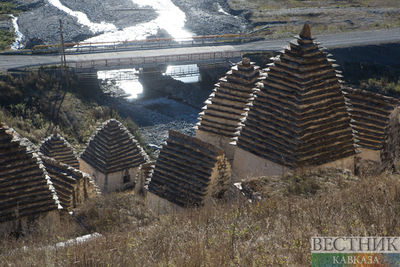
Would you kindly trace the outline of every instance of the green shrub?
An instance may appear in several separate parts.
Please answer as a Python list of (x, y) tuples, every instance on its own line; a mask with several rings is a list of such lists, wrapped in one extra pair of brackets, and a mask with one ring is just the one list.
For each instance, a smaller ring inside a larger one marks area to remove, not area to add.
[(16, 4), (11, 1), (2, 1), (4, 2), (0, 2), (0, 14), (15, 14), (19, 12), (16, 8), (17, 8)]
[(4, 30), (0, 30), (0, 50), (5, 50), (9, 48), (10, 48), (10, 46), (15, 40), (15, 33)]
[(8, 75), (1, 77), (0, 82), (0, 113), (2, 120), (12, 127), (25, 137), (36, 143), (46, 136), (50, 134), (53, 127), (57, 127), (60, 133), (73, 145), (79, 150), (82, 149), (99, 124), (111, 118), (121, 121), (135, 137), (144, 148), (145, 144), (138, 130), (138, 126), (128, 117), (123, 119), (117, 111), (105, 106), (100, 105), (96, 100), (100, 99), (101, 97), (86, 98), (86, 93), (90, 92), (93, 93), (90, 89), (82, 94), (75, 87), (75, 77), (73, 73), (69, 73), (71, 81), (67, 82), (66, 93), (61, 107), (58, 116), (55, 116), (59, 106), (61, 97), (65, 92), (61, 86), (62, 82), (59, 69), (47, 68), (35, 72), (31, 72), (15, 77)]
[(371, 78), (367, 80), (362, 81), (360, 84), (361, 88), (385, 94), (400, 96), (400, 80), (395, 81), (391, 81), (386, 77), (382, 77), (384, 78)]

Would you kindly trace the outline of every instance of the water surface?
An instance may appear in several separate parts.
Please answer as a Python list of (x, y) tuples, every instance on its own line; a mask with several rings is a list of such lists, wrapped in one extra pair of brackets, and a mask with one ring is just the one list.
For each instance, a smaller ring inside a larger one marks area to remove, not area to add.
[(175, 79), (181, 81), (185, 83), (196, 83), (200, 81), (200, 73), (199, 68), (197, 64), (190, 64), (188, 65), (169, 65), (163, 75), (167, 75), (170, 76)]
[(138, 78), (139, 70), (133, 68), (131, 69), (126, 69), (106, 70), (102, 70), (97, 72), (97, 77), (102, 80), (112, 82), (121, 90), (123, 91), (127, 100), (137, 99), (140, 94), (143, 93), (143, 87)]
[[(133, 68), (127, 69), (101, 70), (96, 73), (98, 78), (99, 79), (105, 81), (112, 84), (117, 87), (120, 91), (124, 92), (123, 94), (127, 100), (133, 100), (139, 98), (143, 91), (143, 86), (139, 80), (140, 70)], [(198, 83), (201, 79), (199, 68), (197, 64), (192, 64), (188, 65), (168, 65), (164, 73), (160, 68), (159, 72), (160, 76), (155, 75), (156, 79), (160, 79), (160, 83), (162, 83), (162, 77), (167, 76), (185, 83)]]
[(10, 16), (12, 19), (12, 21), (15, 33), (15, 40), (13, 44), (11, 45), (11, 49), (15, 50), (22, 49), (24, 46), (23, 42), (24, 38), (24, 35), (19, 31), (18, 18), (13, 15), (10, 15)]

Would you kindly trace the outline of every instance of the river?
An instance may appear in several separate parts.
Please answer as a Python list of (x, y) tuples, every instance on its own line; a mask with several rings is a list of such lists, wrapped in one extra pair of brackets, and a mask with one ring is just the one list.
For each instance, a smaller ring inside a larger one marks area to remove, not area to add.
[(169, 35), (176, 39), (189, 38), (194, 34), (185, 29), (185, 25), (186, 17), (185, 13), (176, 6), (169, 0), (149, 0), (145, 1), (139, 0), (132, 0), (132, 2), (140, 8), (149, 8), (154, 9), (157, 13), (157, 18), (148, 22), (141, 23), (137, 25), (119, 29), (114, 24), (103, 22), (99, 23), (95, 23), (89, 20), (88, 16), (82, 12), (73, 10), (62, 4), (60, 0), (48, 0), (50, 4), (62, 11), (76, 18), (81, 25), (89, 27), (89, 29), (95, 34), (102, 33), (86, 40), (83, 42), (113, 42), (131, 40), (142, 40), (149, 36), (154, 35), (161, 29), (165, 30)]
[[(193, 126), (196, 124), (198, 115), (206, 100), (214, 87), (214, 85), (218, 80), (229, 68), (229, 64), (224, 64), (217, 67), (214, 65), (201, 65), (193, 64), (191, 65), (159, 66), (158, 68), (140, 69), (102, 70), (97, 73), (98, 78), (105, 91), (109, 93), (112, 97), (109, 99), (114, 99), (112, 106), (118, 107), (119, 112), (123, 116), (128, 116), (137, 124), (142, 135), (147, 143), (160, 146), (166, 138), (169, 129), (177, 130), (190, 135), (194, 134)], [(123, 90), (122, 94), (117, 92)]]
[(108, 23), (103, 22), (99, 23), (95, 23), (89, 20), (88, 16), (84, 13), (79, 11), (72, 10), (63, 4), (62, 4), (60, 0), (47, 0), (50, 4), (62, 11), (77, 19), (77, 22), (82, 25), (87, 27), (94, 33), (106, 32), (110, 32), (117, 31), (117, 27), (115, 27), (115, 25)]
[(20, 32), (18, 22), (18, 18), (13, 15), (10, 15), (15, 32), (15, 40), (13, 44), (11, 45), (11, 49), (16, 50), (24, 48), (24, 43), (23, 45), (24, 38), (23, 34)]
[[(173, 39), (187, 39), (192, 37), (193, 33), (185, 29), (186, 16), (183, 11), (173, 4), (171, 0), (149, 0), (145, 1), (139, 0), (131, 0), (133, 4), (137, 4), (138, 8), (147, 8), (155, 10), (157, 14), (156, 18), (148, 22), (140, 23), (134, 26), (127, 27), (120, 29), (113, 24), (105, 21), (100, 22), (94, 22), (89, 19), (88, 15), (78, 10), (73, 10), (65, 5), (59, 0), (47, 0), (49, 4), (75, 18), (78, 23), (89, 28), (95, 36), (87, 39), (83, 42), (116, 42), (120, 41), (145, 39), (150, 36), (155, 35), (160, 29), (165, 30)], [(138, 70), (134, 69), (117, 69), (113, 70), (98, 71), (98, 78), (102, 80), (112, 80), (119, 89), (123, 90), (128, 100), (136, 99), (143, 91), (143, 87), (137, 78)], [(192, 72), (199, 68), (195, 65), (187, 66), (168, 66), (164, 74), (174, 77), (183, 72), (187, 72), (187, 67)], [(183, 77), (178, 77), (181, 81), (188, 82), (199, 82), (199, 75), (183, 75)], [(20, 35), (18, 28), (16, 28), (19, 37)], [(16, 44), (13, 48), (20, 48)], [(15, 25), (18, 25), (15, 18)]]
[[(139, 0), (131, 0), (133, 4), (137, 5), (139, 9), (152, 9), (156, 11), (157, 17), (150, 21), (127, 27), (120, 29), (112, 23), (103, 21), (99, 22), (94, 22), (90, 20), (88, 15), (79, 10), (74, 10), (64, 4), (59, 0), (47, 0), (49, 4), (55, 7), (61, 11), (75, 18), (80, 25), (88, 27), (95, 36), (84, 40), (84, 42), (116, 42), (120, 41), (145, 39), (150, 36), (155, 35), (160, 29), (164, 30), (173, 38), (178, 40), (183, 38), (187, 39), (192, 37), (193, 33), (185, 29), (186, 16), (184, 12), (176, 6), (169, 0), (149, 0), (145, 1)], [(126, 69), (102, 70), (97, 73), (99, 80), (111, 82), (117, 87), (123, 91), (128, 100), (137, 99), (139, 95), (143, 93), (143, 87), (138, 78), (139, 69)], [(163, 75), (168, 75), (184, 82), (199, 82), (199, 71), (197, 65), (189, 65), (187, 66), (168, 66)], [(198, 71), (193, 75), (184, 74), (180, 77), (183, 72), (188, 73), (192, 73)], [(16, 28), (19, 37), (20, 35), (18, 28)], [(13, 48), (20, 48), (16, 44)], [(18, 26), (15, 17), (14, 22)]]

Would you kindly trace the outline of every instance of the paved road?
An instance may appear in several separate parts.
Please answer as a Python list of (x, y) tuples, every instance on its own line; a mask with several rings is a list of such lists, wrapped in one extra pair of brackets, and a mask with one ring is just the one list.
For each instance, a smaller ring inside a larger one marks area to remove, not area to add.
[[(150, 50), (130, 51), (113, 52), (69, 55), (67, 57), (67, 62), (74, 63), (96, 61), (133, 59), (138, 58), (147, 58), (169, 56), (185, 55), (220, 52), (255, 51), (274, 51), (282, 49), (292, 38), (284, 38), (286, 39), (266, 40), (237, 45), (208, 46), (175, 48), (170, 48)], [(329, 48), (349, 47), (356, 46), (372, 45), (392, 43), (400, 43), (400, 28), (395, 29), (355, 32), (333, 34), (316, 36), (315, 37), (324, 47)], [(60, 62), (60, 57), (55, 55), (0, 55), (0, 70), (4, 71), (14, 68), (18, 68), (39, 65), (56, 64)]]

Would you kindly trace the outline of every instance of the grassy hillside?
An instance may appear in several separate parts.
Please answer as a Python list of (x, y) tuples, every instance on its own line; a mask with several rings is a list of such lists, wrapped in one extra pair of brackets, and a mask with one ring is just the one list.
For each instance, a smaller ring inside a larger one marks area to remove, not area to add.
[[(52, 226), (44, 235), (42, 230), (37, 241), (34, 236), (2, 242), (0, 246), (0, 262), (20, 266), (43, 265), (122, 266), (278, 266), (293, 265), (308, 266), (310, 262), (310, 237), (315, 235), (334, 236), (397, 236), (400, 232), (400, 220), (397, 215), (400, 211), (400, 176), (387, 174), (376, 177), (362, 177), (358, 182), (351, 182), (341, 173), (322, 174), (327, 184), (330, 180), (341, 181), (337, 185), (310, 191), (302, 185), (303, 190), (293, 190), (293, 186), (307, 180), (308, 174), (289, 178), (287, 183), (269, 183), (270, 178), (257, 179), (262, 182), (258, 186), (262, 193), (262, 200), (251, 203), (240, 197), (230, 203), (216, 203), (212, 206), (201, 209), (190, 209), (182, 213), (156, 217), (145, 210), (140, 199), (131, 194), (125, 193), (114, 194), (89, 202), (76, 213), (89, 229), (100, 232), (104, 237), (85, 244), (54, 250), (16, 250), (12, 253), (7, 252), (11, 248), (15, 249), (24, 245), (32, 248), (42, 244), (55, 243), (54, 233), (61, 241), (67, 234), (65, 229), (55, 233)], [(279, 194), (268, 193), (278, 190)]]
[[(61, 78), (57, 69), (41, 70), (36, 72), (24, 73), (20, 76), (13, 77), (9, 75), (3, 76), (0, 80), (0, 120), (13, 128), (23, 136), (37, 144), (44, 138), (52, 133), (52, 128), (57, 128), (60, 133), (78, 150), (82, 149), (99, 124), (111, 118), (115, 118), (121, 121), (135, 136), (143, 145), (143, 141), (137, 131), (137, 127), (133, 121), (128, 118), (122, 118), (117, 111), (104, 104), (105, 97), (99, 87), (80, 86), (78, 82), (78, 78), (71, 74), (68, 84), (65, 85), (66, 93), (60, 85)], [(61, 98), (65, 92), (65, 97), (60, 107)], [(55, 115), (59, 109), (58, 116)]]
[[(246, 0), (246, 5), (244, 7), (247, 5), (251, 7), (256, 7), (261, 10), (280, 9), (287, 8), (310, 7), (399, 7), (400, 3), (396, 0), (306, 0), (308, 1), (300, 0)], [(243, 5), (244, 1), (238, 0), (227, 0), (231, 5), (236, 7), (241, 4)]]
[[(19, 13), (19, 12), (16, 5), (13, 1), (3, 1), (1, 2), (0, 3), (0, 22), (5, 22), (11, 25), (11, 21), (10, 14), (14, 14), (15, 15)], [(15, 40), (15, 32), (12, 30), (0, 29), (0, 50), (4, 50), (10, 48), (10, 46)]]

